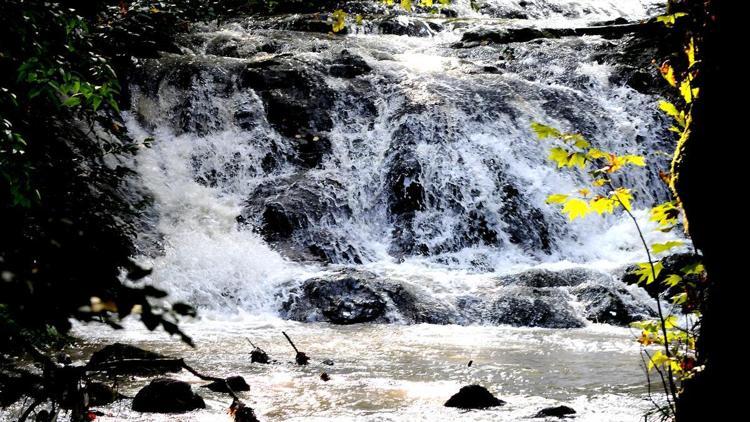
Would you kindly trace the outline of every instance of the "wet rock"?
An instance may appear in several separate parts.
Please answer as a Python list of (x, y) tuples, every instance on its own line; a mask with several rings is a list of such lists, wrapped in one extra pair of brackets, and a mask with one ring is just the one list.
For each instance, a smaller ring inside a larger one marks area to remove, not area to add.
[[(550, 254), (552, 242), (549, 231), (548, 224), (541, 210), (533, 206), (526, 200), (517, 187), (507, 182), (503, 187), (504, 198), (500, 209), (500, 213), (502, 220), (508, 223), (506, 231), (509, 235), (510, 242), (521, 245), (528, 250), (535, 251), (542, 251)], [(525, 222), (522, 224), (517, 224), (521, 221)]]
[(505, 289), (489, 308), (487, 319), (493, 323), (529, 327), (560, 328), (579, 328), (585, 326), (584, 321), (579, 318), (562, 292), (549, 289), (519, 288), (517, 289)]
[(331, 359), (326, 359), (321, 362), (321, 363), (325, 365), (332, 366), (334, 365), (334, 361)]
[(333, 61), (329, 67), (329, 73), (333, 76), (343, 78), (353, 78), (371, 71), (371, 67), (359, 56), (353, 55), (346, 50), (343, 50), (340, 55)]
[(432, 36), (435, 30), (423, 20), (402, 16), (397, 16), (384, 19), (384, 20), (379, 23), (378, 27), (381, 33), (395, 35), (403, 35), (417, 37), (425, 37)]
[(271, 180), (255, 189), (238, 220), (246, 224), (255, 223), (266, 241), (276, 244), (283, 253), (301, 260), (320, 260), (330, 262), (341, 260), (359, 262), (358, 255), (341, 235), (328, 228), (340, 218), (346, 218), (351, 212), (345, 199), (343, 185), (338, 181), (326, 178), (317, 179), (306, 173), (293, 176)]
[(464, 409), (482, 409), (492, 407), (503, 406), (505, 402), (495, 397), (484, 387), (477, 385), (469, 385), (461, 388), (458, 393), (454, 394), (444, 405), (446, 407), (452, 407)]
[(235, 398), (229, 408), (229, 413), (232, 418), (234, 422), (259, 422), (255, 414), (253, 409), (243, 403)]
[(106, 384), (99, 382), (90, 382), (85, 387), (85, 392), (88, 396), (88, 402), (89, 406), (103, 406), (111, 403), (117, 400), (124, 398), (124, 396), (120, 394), (113, 388)]
[(489, 28), (485, 27), (465, 32), (460, 43), (455, 47), (471, 47), (482, 44), (504, 44), (529, 41), (542, 38), (558, 38), (562, 36), (573, 34), (572, 30), (564, 29), (541, 29), (528, 27), (522, 28)]
[(532, 417), (535, 418), (555, 417), (562, 418), (567, 417), (571, 415), (576, 414), (576, 411), (568, 406), (561, 405), (559, 406), (549, 407), (541, 410), (536, 414)]
[[(240, 86), (254, 89), (264, 101), (268, 121), (279, 133), (293, 139), (318, 140), (324, 137), (323, 133), (329, 131), (333, 124), (329, 113), (321, 112), (321, 110), (328, 110), (332, 108), (334, 94), (328, 87), (323, 78), (324, 69), (286, 57), (276, 58), (248, 64), (242, 71), (240, 77)], [(301, 160), (308, 167), (318, 166), (321, 157), (329, 152), (330, 145), (314, 160)]]
[(314, 319), (318, 314), (325, 320), (337, 324), (350, 324), (373, 321), (383, 316), (386, 309), (386, 301), (371, 286), (371, 282), (377, 278), (373, 273), (348, 271), (331, 278), (316, 278), (305, 281), (302, 287), (301, 297), (294, 298), (284, 306), (289, 318), (302, 321)]
[[(116, 343), (106, 346), (98, 351), (93, 353), (87, 365), (92, 366), (108, 363), (131, 359), (140, 359), (147, 360), (162, 359), (167, 358), (163, 355), (133, 346), (121, 343)], [(141, 375), (145, 376), (163, 374), (169, 372), (179, 372), (182, 368), (178, 366), (163, 365), (144, 367), (131, 366), (126, 368), (118, 369), (118, 373), (123, 374), (125, 370), (132, 375)]]
[(250, 391), (250, 387), (242, 376), (231, 376), (222, 381), (215, 381), (201, 387), (203, 387), (215, 392), (228, 393), (230, 388), (233, 392)]
[(320, 375), (320, 379), (325, 382), (330, 381), (330, 375), (324, 372)]
[(459, 321), (456, 313), (448, 304), (433, 297), (415, 284), (380, 279), (375, 273), (353, 269), (344, 269), (330, 275), (306, 280), (301, 287), (293, 289), (288, 300), (283, 304), (281, 312), (288, 318), (300, 321), (327, 321), (338, 324), (349, 324), (363, 322), (393, 322), (445, 324)]
[(268, 354), (263, 350), (259, 348), (254, 348), (251, 352), (251, 363), (269, 364), (270, 360)]
[(651, 307), (635, 298), (631, 292), (623, 286), (621, 287), (601, 285), (587, 284), (574, 287), (571, 291), (585, 307), (584, 317), (593, 322), (604, 323), (623, 326), (627, 326), (632, 322), (655, 316), (655, 312)]
[(165, 378), (156, 378), (138, 392), (133, 400), (132, 409), (139, 412), (160, 413), (183, 413), (197, 409), (201, 409), (206, 407), (205, 403), (201, 396), (193, 392), (191, 386), (186, 382)]
[(588, 281), (597, 282), (606, 282), (612, 279), (610, 275), (593, 270), (582, 268), (573, 268), (556, 271), (544, 269), (533, 269), (521, 272), (516, 274), (506, 275), (498, 277), (498, 284), (505, 286), (520, 286), (541, 288), (552, 287), (564, 287), (575, 286)]

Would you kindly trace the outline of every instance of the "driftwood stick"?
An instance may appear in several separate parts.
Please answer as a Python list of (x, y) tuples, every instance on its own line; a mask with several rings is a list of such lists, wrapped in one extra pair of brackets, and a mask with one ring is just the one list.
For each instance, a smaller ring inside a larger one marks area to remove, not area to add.
[(259, 348), (248, 338), (246, 338), (246, 339), (253, 348), (255, 349)]
[(286, 338), (290, 344), (293, 348), (296, 353), (299, 353), (299, 351), (293, 342), (287, 334), (283, 331), (282, 332), (282, 333)]

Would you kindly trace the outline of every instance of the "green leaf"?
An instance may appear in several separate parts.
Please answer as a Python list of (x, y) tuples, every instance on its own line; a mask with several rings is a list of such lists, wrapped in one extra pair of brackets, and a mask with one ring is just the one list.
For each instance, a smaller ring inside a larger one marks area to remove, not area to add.
[(66, 99), (62, 104), (63, 106), (71, 108), (80, 105), (81, 101), (80, 97), (74, 96)]
[(685, 276), (690, 275), (701, 275), (705, 270), (705, 268), (703, 264), (699, 262), (696, 262), (685, 266), (680, 270)]
[(560, 131), (550, 126), (544, 125), (540, 123), (535, 122), (530, 126), (535, 133), (539, 139), (544, 139), (552, 137), (553, 138), (559, 138), (563, 135)]
[(674, 274), (670, 274), (670, 275), (666, 277), (663, 283), (668, 286), (670, 287), (674, 287), (678, 285), (683, 279), (680, 275)]
[(651, 245), (652, 251), (655, 255), (683, 245), (684, 243), (681, 241), (669, 241), (664, 243), (656, 243)]

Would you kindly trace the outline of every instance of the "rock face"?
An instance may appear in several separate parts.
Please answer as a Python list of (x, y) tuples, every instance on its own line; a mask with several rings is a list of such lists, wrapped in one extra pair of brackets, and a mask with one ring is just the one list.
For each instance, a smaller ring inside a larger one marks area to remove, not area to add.
[(469, 385), (461, 388), (458, 393), (454, 394), (444, 405), (446, 407), (452, 407), (464, 409), (482, 409), (492, 407), (501, 406), (505, 404), (505, 402), (495, 397), (484, 387), (477, 385)]
[(541, 410), (532, 417), (537, 418), (555, 417), (562, 418), (572, 415), (576, 413), (576, 411), (568, 406), (561, 405), (559, 406), (545, 408)]
[(300, 321), (326, 321), (338, 324), (347, 324), (371, 322), (448, 323), (457, 319), (447, 305), (421, 292), (417, 286), (380, 279), (376, 274), (361, 270), (345, 269), (328, 276), (306, 280), (301, 287), (292, 290), (289, 297), (282, 306), (281, 312), (288, 318)]
[(133, 400), (132, 409), (139, 412), (160, 413), (183, 413), (197, 409), (206, 408), (205, 403), (201, 396), (193, 392), (191, 386), (186, 382), (165, 378), (156, 378), (138, 392)]
[(655, 315), (646, 294), (639, 294), (607, 274), (587, 269), (576, 268), (558, 271), (542, 270), (530, 270), (517, 274), (498, 277), (496, 287), (471, 293), (463, 292), (451, 297), (440, 297), (415, 283), (384, 277), (370, 272), (350, 268), (336, 271), (331, 274), (306, 280), (298, 287), (292, 288), (280, 311), (285, 317), (300, 321), (326, 321), (337, 324), (349, 324), (367, 322), (390, 322), (456, 324), (504, 324), (516, 326), (554, 328), (579, 328), (585, 325), (587, 321), (623, 325)]

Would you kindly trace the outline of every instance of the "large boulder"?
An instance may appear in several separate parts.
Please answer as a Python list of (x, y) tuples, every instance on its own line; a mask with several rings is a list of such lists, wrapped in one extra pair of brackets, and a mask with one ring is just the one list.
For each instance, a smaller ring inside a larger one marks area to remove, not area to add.
[[(117, 342), (107, 346), (93, 353), (89, 361), (88, 365), (93, 366), (124, 361), (132, 359), (147, 360), (154, 360), (165, 359), (166, 356), (134, 346)], [(157, 365), (125, 365), (112, 369), (112, 373), (147, 376), (158, 375), (171, 372), (178, 372), (182, 369), (180, 365), (175, 363), (166, 363)]]
[(379, 23), (378, 27), (381, 33), (386, 34), (411, 36), (416, 37), (426, 37), (431, 36), (440, 28), (432, 26), (423, 20), (404, 16), (396, 16), (384, 19)]
[(446, 407), (451, 407), (465, 409), (482, 409), (492, 407), (502, 406), (506, 403), (493, 395), (484, 387), (477, 385), (469, 385), (461, 388), (458, 393), (454, 394), (444, 405)]
[(490, 306), (486, 318), (489, 322), (497, 324), (506, 324), (516, 326), (554, 328), (579, 328), (585, 325), (584, 321), (579, 317), (562, 292), (555, 289), (517, 288), (506, 288), (501, 294)]
[(384, 316), (386, 309), (386, 302), (384, 297), (372, 288), (376, 277), (375, 273), (344, 271), (336, 276), (328, 278), (313, 278), (304, 282), (298, 295), (292, 297), (284, 306), (288, 317), (300, 321), (322, 319), (337, 324), (350, 324), (373, 321)]
[(346, 218), (351, 211), (347, 204), (343, 183), (330, 178), (317, 178), (307, 173), (276, 179), (272, 179), (256, 188), (246, 203), (243, 212), (237, 219), (244, 224), (253, 224), (260, 232), (266, 241), (273, 243), (283, 254), (299, 260), (321, 260), (325, 262), (361, 262), (358, 254), (341, 234), (329, 229), (341, 218)]
[(655, 316), (654, 310), (644, 302), (639, 300), (624, 286), (587, 284), (577, 286), (571, 289), (571, 293), (584, 305), (584, 317), (590, 321), (615, 325), (626, 326), (632, 322)]
[(167, 378), (158, 378), (151, 381), (151, 383), (141, 389), (134, 398), (132, 404), (132, 409), (139, 412), (160, 413), (183, 413), (197, 409), (201, 409), (206, 407), (203, 398), (194, 392), (189, 384), (185, 382)]
[(371, 272), (353, 269), (343, 269), (330, 274), (317, 277), (304, 281), (301, 286), (291, 290), (289, 297), (282, 305), (282, 314), (291, 319), (301, 321), (326, 321), (336, 324), (349, 324), (365, 322), (397, 322), (446, 324), (459, 322), (456, 312), (449, 304), (436, 298), (415, 284), (385, 279)]
[(329, 66), (329, 73), (333, 76), (343, 78), (351, 78), (371, 72), (371, 67), (359, 56), (351, 54), (348, 50), (343, 50), (331, 63)]

